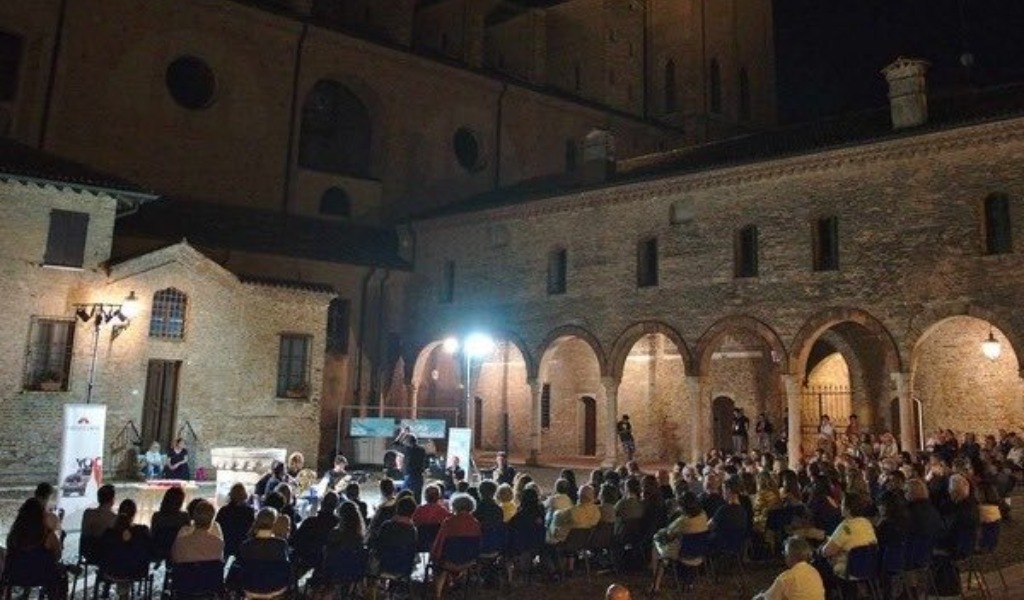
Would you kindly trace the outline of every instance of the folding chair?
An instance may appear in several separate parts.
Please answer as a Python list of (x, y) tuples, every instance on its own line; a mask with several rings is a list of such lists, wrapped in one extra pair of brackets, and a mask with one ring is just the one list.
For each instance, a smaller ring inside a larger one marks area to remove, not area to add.
[(60, 594), (60, 586), (66, 584), (61, 573), (58, 561), (50, 551), (42, 547), (34, 549), (12, 552), (7, 555), (0, 584), (3, 600), (11, 600), (14, 588), (24, 588), (26, 599), (30, 594), (32, 589), (39, 589), (40, 597), (47, 596), (52, 596), (55, 592)]
[(925, 597), (930, 593), (936, 593), (936, 588), (932, 571), (932, 556), (934, 549), (934, 540), (929, 537), (917, 535), (912, 535), (907, 539), (906, 548), (906, 556), (904, 573), (905, 583), (917, 593), (923, 582), (923, 592), (920, 596)]
[(504, 583), (510, 581), (507, 558), (508, 552), (508, 529), (504, 522), (483, 527), (480, 545), (480, 555), (478, 561), (482, 577), (498, 576), (499, 590)]
[(241, 562), (239, 575), (242, 592), (247, 600), (262, 600), (284, 596), (292, 589), (293, 579), (291, 563), (287, 561), (273, 561), (247, 560)]
[(397, 587), (404, 585), (411, 596), (412, 589), (412, 575), (418, 555), (416, 546), (382, 546), (376, 549), (375, 555), (378, 561), (378, 569), (375, 577), (379, 585), (383, 586), (389, 597), (393, 597)]
[(599, 522), (592, 530), (586, 549), (586, 555), (585, 557), (588, 562), (588, 569), (590, 560), (604, 557), (614, 570), (615, 566), (614, 561), (611, 556), (614, 549), (614, 524), (610, 522)]
[(318, 575), (319, 580), (329, 585), (334, 586), (342, 590), (342, 597), (354, 597), (359, 585), (368, 577), (369, 553), (365, 547), (351, 547), (327, 546), (322, 565), (324, 572), (322, 577)]
[(748, 539), (746, 530), (717, 530), (711, 539), (711, 551), (710, 558), (712, 571), (717, 582), (719, 578), (718, 565), (720, 557), (731, 558), (735, 559), (740, 577), (741, 591), (745, 594), (749, 588), (745, 562), (745, 557)]
[(876, 544), (872, 544), (853, 548), (847, 553), (846, 575), (839, 578), (845, 582), (855, 584), (859, 597), (859, 589), (862, 584), (867, 586), (868, 592), (872, 599), (882, 600), (879, 576), (880, 550)]
[(454, 577), (465, 576), (464, 596), (468, 598), (473, 576), (477, 566), (477, 562), (480, 556), (481, 536), (459, 536), (445, 539), (440, 558), (434, 568), (436, 575), (442, 577), (450, 576)]
[(883, 597), (897, 597), (901, 595), (903, 590), (907, 588), (906, 581), (904, 576), (907, 564), (907, 543), (892, 543), (881, 548), (881, 558), (880, 571), (883, 578), (880, 592)]
[[(976, 554), (979, 558), (983, 557), (988, 559), (992, 563), (1000, 578), (1003, 589), (1007, 591), (1007, 586), (999, 557), (996, 551), (998, 546), (1001, 525), (1001, 521), (981, 524), (979, 537), (976, 550)], [(982, 576), (979, 572), (979, 577)]]
[[(559, 563), (558, 567), (563, 576), (568, 575), (573, 568), (575, 560), (581, 557), (585, 551), (592, 531), (591, 529), (575, 528), (570, 530), (565, 540), (558, 544), (555, 548)], [(589, 582), (590, 576), (589, 562), (584, 560), (586, 573)]]
[(174, 564), (174, 578), (170, 588), (173, 599), (204, 599), (220, 597), (224, 592), (224, 575), (225, 563), (221, 561), (199, 561)]

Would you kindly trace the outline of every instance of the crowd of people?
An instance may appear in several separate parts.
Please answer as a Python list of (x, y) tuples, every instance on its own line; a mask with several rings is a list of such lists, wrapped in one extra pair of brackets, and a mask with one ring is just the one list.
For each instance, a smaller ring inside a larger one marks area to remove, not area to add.
[[(181, 487), (169, 487), (149, 524), (137, 523), (137, 506), (130, 498), (115, 505), (115, 487), (104, 484), (97, 493), (98, 506), (86, 511), (82, 524), (82, 559), (127, 578), (147, 573), (152, 565), (234, 560), (227, 577), (228, 586), (246, 564), (284, 563), (297, 579), (308, 575), (311, 588), (329, 594), (334, 580), (327, 557), (338, 552), (367, 551), (371, 575), (388, 553), (429, 554), (436, 597), (466, 572), (449, 561), (449, 552), (457, 540), (476, 539), (482, 552), (497, 541), (504, 578), (516, 570), (534, 571), (553, 581), (572, 575), (580, 531), (606, 531), (608, 542), (596, 553), (613, 569), (650, 569), (649, 593), (658, 594), (672, 569), (686, 582), (718, 552), (742, 561), (751, 556), (784, 557), (786, 568), (758, 598), (821, 598), (843, 586), (851, 551), (864, 547), (904, 547), (914, 538), (925, 540), (937, 557), (935, 570), (952, 565), (964, 552), (963, 539), (984, 525), (1009, 518), (1008, 496), (1016, 484), (1024, 444), (1013, 432), (983, 438), (944, 431), (934, 433), (925, 452), (890, 451), (889, 434), (861, 444), (823, 443), (794, 470), (786, 459), (758, 449), (711, 450), (695, 464), (679, 462), (671, 468), (647, 472), (633, 459), (617, 469), (594, 469), (583, 482), (572, 469), (564, 469), (550, 487), (509, 465), (506, 455), (499, 454), (490, 476), (471, 487), (461, 468), (442, 480), (424, 482), (415, 440), (404, 434), (407, 472), (402, 482), (383, 477), (378, 484), (381, 501), (371, 508), (361, 499), (360, 486), (349, 477), (346, 459), (340, 455), (322, 479), (328, 484), (314, 514), (301, 518), (294, 481), (302, 469), (301, 457), (275, 465), (252, 492), (236, 483), (219, 511), (206, 499), (187, 500)], [(28, 551), (46, 551), (58, 564), (63, 536), (52, 506), (54, 489), (45, 483), (23, 504), (7, 540), (9, 556)], [(705, 538), (705, 551), (693, 552), (686, 539)], [(772, 516), (785, 513), (783, 523)]]

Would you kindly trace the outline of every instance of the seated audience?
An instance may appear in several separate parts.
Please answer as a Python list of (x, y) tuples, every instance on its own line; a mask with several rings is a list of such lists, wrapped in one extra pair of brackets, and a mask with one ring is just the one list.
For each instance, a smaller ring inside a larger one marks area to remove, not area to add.
[(113, 509), (116, 494), (114, 486), (110, 484), (104, 484), (97, 491), (98, 507), (85, 509), (82, 517), (80, 547), (84, 558), (91, 563), (96, 563), (99, 559), (99, 542), (104, 534), (115, 522), (117, 515)]
[(418, 506), (412, 516), (413, 522), (417, 527), (439, 525), (453, 514), (444, 506), (442, 491), (438, 485), (427, 485), (423, 491), (424, 503)]
[(220, 561), (224, 559), (224, 539), (212, 531), (214, 525), (215, 509), (211, 503), (202, 499), (197, 502), (193, 512), (192, 527), (183, 527), (174, 542), (171, 551), (171, 561), (176, 564), (193, 562)]
[(508, 484), (504, 484), (499, 485), (496, 494), (498, 503), (503, 513), (503, 522), (508, 523), (516, 513), (517, 506), (514, 500), (514, 493), (512, 487)]
[(853, 494), (845, 494), (841, 506), (843, 519), (820, 550), (821, 556), (828, 560), (834, 573), (840, 577), (845, 577), (847, 560), (850, 551), (855, 548), (878, 543), (874, 528), (870, 520), (866, 516), (869, 508), (864, 497)]
[(793, 536), (786, 539), (784, 546), (784, 553), (787, 569), (779, 574), (768, 589), (756, 595), (753, 600), (825, 600), (825, 590), (822, 579), (818, 571), (809, 562), (812, 556), (812, 550), (808, 542), (802, 538)]
[(431, 550), (431, 559), (439, 567), (435, 583), (436, 597), (440, 598), (444, 589), (449, 567), (460, 567), (464, 565), (450, 565), (443, 561), (445, 546), (450, 539), (457, 538), (473, 537), (480, 538), (482, 531), (479, 523), (472, 513), (476, 507), (475, 501), (469, 496), (465, 494), (455, 494), (450, 501), (454, 514), (443, 522)]
[(255, 519), (255, 511), (248, 503), (248, 494), (243, 484), (237, 483), (230, 488), (227, 503), (218, 510), (215, 520), (220, 527), (224, 538), (224, 553), (225, 559), (231, 556), (235, 556), (240, 545), (247, 535)]
[(483, 480), (478, 487), (479, 497), (474, 515), (480, 523), (482, 528), (501, 526), (504, 522), (504, 516), (503, 509), (499, 506), (494, 497), (497, 492), (497, 484), (492, 480)]

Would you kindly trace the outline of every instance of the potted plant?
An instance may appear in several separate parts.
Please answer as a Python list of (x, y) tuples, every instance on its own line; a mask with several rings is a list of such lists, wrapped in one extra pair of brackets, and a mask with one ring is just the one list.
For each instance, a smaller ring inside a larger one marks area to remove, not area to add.
[(39, 385), (40, 390), (48, 392), (53, 392), (60, 391), (63, 386), (63, 378), (62, 374), (54, 370), (48, 370), (41, 375)]
[(293, 384), (285, 392), (285, 397), (296, 399), (303, 398), (307, 398), (309, 393), (309, 387), (306, 382)]

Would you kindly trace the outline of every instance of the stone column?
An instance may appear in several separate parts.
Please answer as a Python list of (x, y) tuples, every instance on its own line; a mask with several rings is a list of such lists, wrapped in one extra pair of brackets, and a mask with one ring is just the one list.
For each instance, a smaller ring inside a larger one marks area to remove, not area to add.
[(612, 377), (601, 377), (602, 385), (605, 391), (606, 405), (606, 440), (605, 457), (603, 462), (603, 466), (608, 467), (613, 467), (617, 464), (618, 446), (618, 438), (616, 428), (618, 417), (618, 406), (617, 397), (620, 381)]
[(418, 419), (418, 392), (419, 386), (412, 382), (408, 382), (404, 385), (406, 386), (406, 393), (409, 400), (410, 408), (411, 409), (410, 418), (414, 419)]
[(543, 387), (541, 383), (536, 379), (529, 379), (528, 384), (530, 388), (531, 402), (530, 430), (529, 435), (529, 454), (526, 461), (528, 465), (535, 466), (539, 464), (539, 457), (541, 450), (541, 398)]
[(916, 428), (913, 419), (913, 405), (911, 383), (911, 378), (909, 373), (895, 372), (890, 374), (895, 386), (898, 400), (900, 435), (900, 445), (902, 450), (909, 451), (916, 449)]
[(782, 381), (786, 396), (788, 421), (788, 442), (787, 451), (789, 468), (798, 469), (800, 459), (802, 455), (802, 409), (800, 391), (796, 376), (789, 374), (783, 374)]
[(700, 461), (704, 453), (703, 432), (707, 429), (704, 416), (705, 410), (705, 387), (703, 378), (696, 376), (686, 376), (686, 385), (690, 402), (691, 430), (690, 434), (691, 460), (695, 463)]

